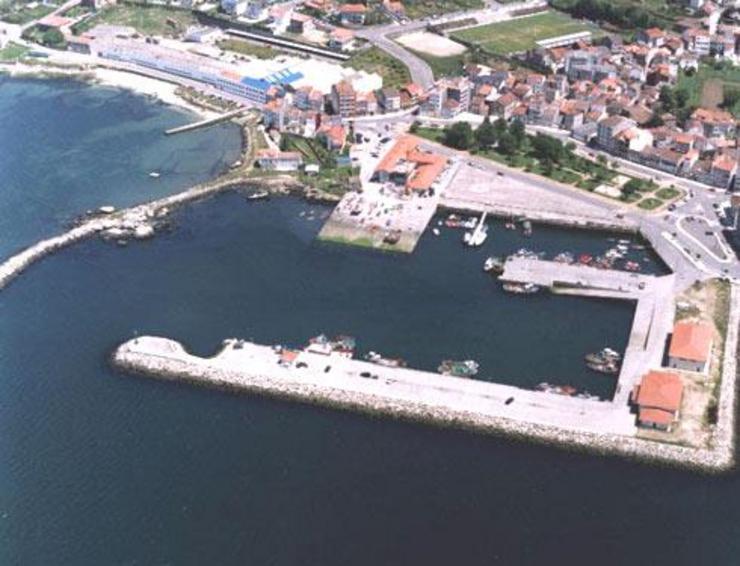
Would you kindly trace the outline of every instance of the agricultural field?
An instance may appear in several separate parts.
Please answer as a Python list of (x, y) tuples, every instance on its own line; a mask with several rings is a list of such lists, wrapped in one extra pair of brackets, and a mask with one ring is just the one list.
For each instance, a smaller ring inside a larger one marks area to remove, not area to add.
[(525, 51), (536, 46), (536, 41), (584, 31), (592, 31), (596, 37), (601, 32), (596, 25), (576, 20), (565, 14), (554, 11), (548, 11), (539, 14), (462, 30), (451, 34), (452, 38), (480, 45), (484, 50), (494, 53), (504, 55), (510, 53)]
[(387, 87), (399, 87), (409, 83), (411, 79), (408, 69), (402, 62), (389, 55), (376, 47), (369, 48), (356, 52), (343, 66), (365, 71), (369, 73), (376, 73), (383, 77), (383, 85)]
[(168, 9), (160, 6), (130, 5), (119, 4), (102, 10), (97, 16), (87, 20), (77, 31), (82, 32), (98, 24), (108, 24), (134, 27), (142, 35), (176, 36), (185, 31), (189, 26), (197, 24), (195, 17), (187, 10)]
[(724, 107), (736, 117), (740, 117), (740, 68), (729, 66), (718, 68), (707, 65), (701, 65), (698, 71), (690, 75), (682, 72), (676, 88), (688, 90), (689, 94), (688, 105), (693, 106), (701, 106), (711, 108)]

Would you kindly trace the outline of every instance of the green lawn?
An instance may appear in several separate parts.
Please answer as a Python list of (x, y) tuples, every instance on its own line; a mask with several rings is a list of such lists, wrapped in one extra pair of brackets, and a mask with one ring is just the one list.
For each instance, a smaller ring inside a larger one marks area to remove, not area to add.
[(41, 18), (52, 12), (57, 7), (52, 5), (39, 5), (31, 9), (26, 8), (24, 4), (18, 3), (5, 6), (0, 9), (0, 20), (10, 23), (19, 24), (24, 24)]
[(270, 59), (280, 54), (270, 46), (260, 45), (246, 41), (233, 39), (226, 39), (218, 42), (218, 47), (224, 50), (232, 51), (251, 57), (259, 59)]
[[(720, 70), (709, 65), (702, 64), (697, 72), (691, 75), (681, 73), (678, 81), (677, 88), (686, 89), (689, 93), (688, 105), (693, 106), (714, 106), (717, 98), (714, 89), (719, 82), (723, 92), (721, 98), (727, 97), (729, 93), (740, 91), (740, 69), (730, 65), (723, 66)], [(740, 101), (733, 103), (728, 109), (736, 117), (740, 117)]]
[(429, 16), (433, 16), (446, 13), (460, 11), (482, 8), (484, 4), (482, 0), (405, 0), (403, 3), (405, 7), (407, 16), (411, 19), (417, 19)]
[(649, 197), (640, 201), (637, 206), (645, 210), (653, 210), (657, 208), (663, 204), (663, 201), (659, 199), (651, 197)]
[(681, 193), (679, 190), (672, 188), (665, 188), (658, 190), (655, 194), (656, 197), (661, 199), (665, 201), (669, 201), (674, 199), (681, 195)]
[(411, 81), (410, 75), (408, 69), (403, 63), (376, 47), (370, 47), (370, 48), (359, 51), (342, 65), (353, 68), (357, 70), (363, 70), (370, 73), (378, 73), (383, 79), (383, 85), (387, 87), (398, 87), (407, 84)]
[(0, 49), (0, 61), (7, 61), (16, 60), (23, 56), (28, 50), (28, 48), (24, 46), (10, 42), (2, 49)]
[(447, 76), (461, 75), (466, 61), (466, 53), (445, 57), (439, 57), (431, 55), (414, 50), (405, 48), (429, 64), (435, 78), (436, 79)]
[(197, 24), (197, 20), (189, 11), (172, 9), (158, 6), (128, 5), (119, 4), (102, 10), (97, 16), (89, 19), (75, 31), (80, 33), (89, 29), (98, 24), (108, 24), (134, 27), (139, 33), (146, 35), (175, 36), (185, 31), (189, 26)]
[(594, 36), (599, 35), (600, 31), (597, 26), (576, 20), (565, 14), (554, 11), (548, 11), (543, 13), (512, 20), (471, 28), (452, 33), (452, 38), (478, 44), (486, 50), (494, 53), (501, 54), (524, 51), (536, 46), (536, 41), (583, 31), (592, 31)]

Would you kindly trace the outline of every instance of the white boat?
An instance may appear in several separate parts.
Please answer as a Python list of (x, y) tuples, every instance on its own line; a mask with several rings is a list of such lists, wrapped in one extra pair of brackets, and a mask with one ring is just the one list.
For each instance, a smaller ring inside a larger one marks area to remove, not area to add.
[(105, 205), (98, 208), (99, 212), (105, 214), (111, 214), (116, 211), (115, 207), (109, 205)]
[(435, 236), (439, 236), (440, 234), (440, 230), (437, 228), (433, 228), (432, 231)]
[(153, 171), (149, 173), (149, 176), (152, 178), (158, 178), (160, 177), (160, 173), (156, 171)]
[(479, 247), (487, 240), (487, 228), (485, 221), (487, 214), (484, 212), (481, 217), (479, 222), (471, 232), (466, 232), (463, 237), (463, 242), (470, 247)]

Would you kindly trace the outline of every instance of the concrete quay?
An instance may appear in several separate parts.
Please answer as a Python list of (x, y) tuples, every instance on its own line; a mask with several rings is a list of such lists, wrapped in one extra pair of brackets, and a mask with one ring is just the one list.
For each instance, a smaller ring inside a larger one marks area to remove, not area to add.
[(601, 298), (636, 301), (636, 305), (628, 343), (624, 355), (613, 402), (617, 406), (627, 406), (630, 392), (646, 372), (661, 365), (667, 338), (672, 329), (675, 312), (674, 297), (675, 278), (673, 274), (659, 277), (616, 270), (605, 270), (583, 265), (569, 265), (556, 262), (516, 257), (511, 257), (505, 264), (501, 281), (520, 283), (532, 283), (547, 288), (556, 293)]
[(720, 409), (720, 418), (726, 420), (723, 436), (710, 448), (692, 448), (642, 439), (635, 436), (634, 418), (626, 407), (609, 402), (580, 399), (533, 391), (477, 380), (455, 378), (417, 370), (384, 367), (356, 360), (303, 352), (289, 365), (281, 364), (276, 349), (234, 339), (225, 341), (222, 350), (210, 359), (191, 355), (178, 342), (160, 337), (145, 336), (132, 339), (119, 346), (112, 355), (112, 363), (121, 370), (168, 380), (183, 381), (230, 391), (241, 392), (441, 426), (458, 428), (606, 455), (613, 455), (715, 473), (730, 469), (734, 456), (730, 425), (734, 424), (734, 411)]
[(209, 118), (192, 123), (169, 129), (165, 131), (165, 135), (173, 135), (187, 132), (217, 124), (237, 117), (248, 110), (245, 108), (239, 108), (234, 110), (212, 118)]

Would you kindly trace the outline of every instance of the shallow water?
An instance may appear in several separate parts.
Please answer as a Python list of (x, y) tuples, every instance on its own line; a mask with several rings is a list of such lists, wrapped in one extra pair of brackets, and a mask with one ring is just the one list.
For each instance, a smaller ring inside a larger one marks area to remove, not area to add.
[[(8, 78), (0, 74), (0, 259), (41, 239), (62, 231), (67, 223), (79, 214), (102, 205), (127, 206), (177, 192), (189, 186), (210, 178), (238, 159), (241, 143), (239, 128), (231, 123), (176, 136), (164, 136), (163, 130), (198, 119), (190, 113), (154, 102), (149, 98), (126, 91), (90, 85), (73, 80), (61, 79), (47, 80)], [(148, 176), (155, 170), (162, 175), (156, 179)]]

